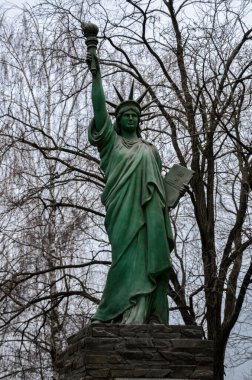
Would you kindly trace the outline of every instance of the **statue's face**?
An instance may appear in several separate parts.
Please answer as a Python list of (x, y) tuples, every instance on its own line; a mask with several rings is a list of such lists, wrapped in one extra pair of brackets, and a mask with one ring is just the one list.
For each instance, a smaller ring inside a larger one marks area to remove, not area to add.
[(128, 132), (136, 132), (138, 125), (139, 121), (139, 117), (137, 113), (133, 110), (131, 109), (126, 110), (128, 111), (123, 112), (120, 118), (120, 129)]

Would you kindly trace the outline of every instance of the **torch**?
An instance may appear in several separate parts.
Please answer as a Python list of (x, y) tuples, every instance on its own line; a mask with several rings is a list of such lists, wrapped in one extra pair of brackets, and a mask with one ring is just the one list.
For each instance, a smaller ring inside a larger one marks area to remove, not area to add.
[(97, 47), (98, 43), (97, 35), (99, 31), (98, 26), (92, 23), (87, 23), (83, 22), (81, 25), (82, 31), (85, 38), (86, 38), (85, 43), (86, 43), (88, 52), (92, 54), (91, 67), (91, 72), (94, 77), (97, 71), (96, 63), (93, 55), (96, 54)]

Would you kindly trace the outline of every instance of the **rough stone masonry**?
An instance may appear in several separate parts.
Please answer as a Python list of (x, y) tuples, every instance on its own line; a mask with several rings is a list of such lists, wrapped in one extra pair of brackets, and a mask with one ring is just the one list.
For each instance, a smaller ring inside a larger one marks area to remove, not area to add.
[(95, 380), (110, 379), (178, 379), (213, 380), (213, 341), (202, 340), (203, 331), (201, 327), (193, 326), (142, 325), (96, 324), (85, 328), (68, 339), (68, 347), (57, 361), (60, 372), (60, 380), (78, 380), (91, 379)]

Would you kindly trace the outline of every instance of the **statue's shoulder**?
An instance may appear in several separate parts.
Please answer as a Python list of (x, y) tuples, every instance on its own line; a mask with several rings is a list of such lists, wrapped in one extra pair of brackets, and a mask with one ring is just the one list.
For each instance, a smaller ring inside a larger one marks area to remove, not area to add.
[(141, 139), (143, 143), (149, 146), (150, 146), (150, 147), (153, 151), (158, 153), (158, 151), (155, 145), (152, 143), (146, 140), (142, 139)]
[(161, 159), (161, 158), (157, 149), (155, 145), (150, 142), (143, 139), (142, 138), (142, 142), (147, 145), (148, 145), (150, 150), (151, 150), (153, 155), (155, 158), (156, 162), (157, 162), (160, 169), (160, 171), (162, 166)]
[(141, 139), (144, 144), (145, 144), (155, 148), (155, 146), (150, 142), (142, 138)]

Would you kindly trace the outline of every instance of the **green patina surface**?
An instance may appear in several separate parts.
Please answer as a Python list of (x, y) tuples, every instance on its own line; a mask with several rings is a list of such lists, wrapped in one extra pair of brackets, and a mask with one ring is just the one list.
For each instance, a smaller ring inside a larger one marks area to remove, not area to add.
[(168, 273), (171, 265), (170, 254), (173, 248), (172, 234), (168, 212), (165, 202), (165, 193), (163, 181), (161, 174), (161, 162), (159, 154), (154, 146), (140, 137), (139, 124), (141, 108), (137, 102), (133, 100), (133, 90), (128, 101), (121, 101), (116, 111), (116, 124), (113, 125), (106, 108), (99, 63), (95, 53), (94, 46), (88, 48), (87, 62), (93, 75), (92, 88), (92, 100), (94, 112), (94, 118), (89, 127), (89, 142), (98, 148), (101, 161), (100, 165), (105, 175), (106, 183), (102, 196), (102, 201), (106, 208), (105, 225), (112, 248), (112, 263), (107, 279), (101, 302), (93, 319), (106, 322), (111, 321), (125, 323), (147, 323), (154, 319), (162, 323), (168, 323), (168, 306), (167, 295)]
[(163, 181), (161, 175), (161, 164), (158, 152), (153, 145), (139, 138), (130, 140), (116, 134), (116, 133), (109, 117), (101, 130), (97, 132), (94, 121), (90, 124), (89, 139), (92, 144), (98, 147), (101, 159), (101, 167), (106, 177), (106, 185), (101, 199), (106, 208), (106, 214), (105, 225), (112, 248), (112, 265), (109, 272), (101, 303), (94, 318), (103, 321), (114, 319), (133, 305), (138, 305), (141, 310), (134, 310), (137, 320), (142, 322), (151, 316), (155, 316), (163, 322), (167, 322), (168, 311), (167, 306), (167, 280), (166, 275), (170, 266), (170, 252), (172, 248), (172, 234), (165, 201)]

